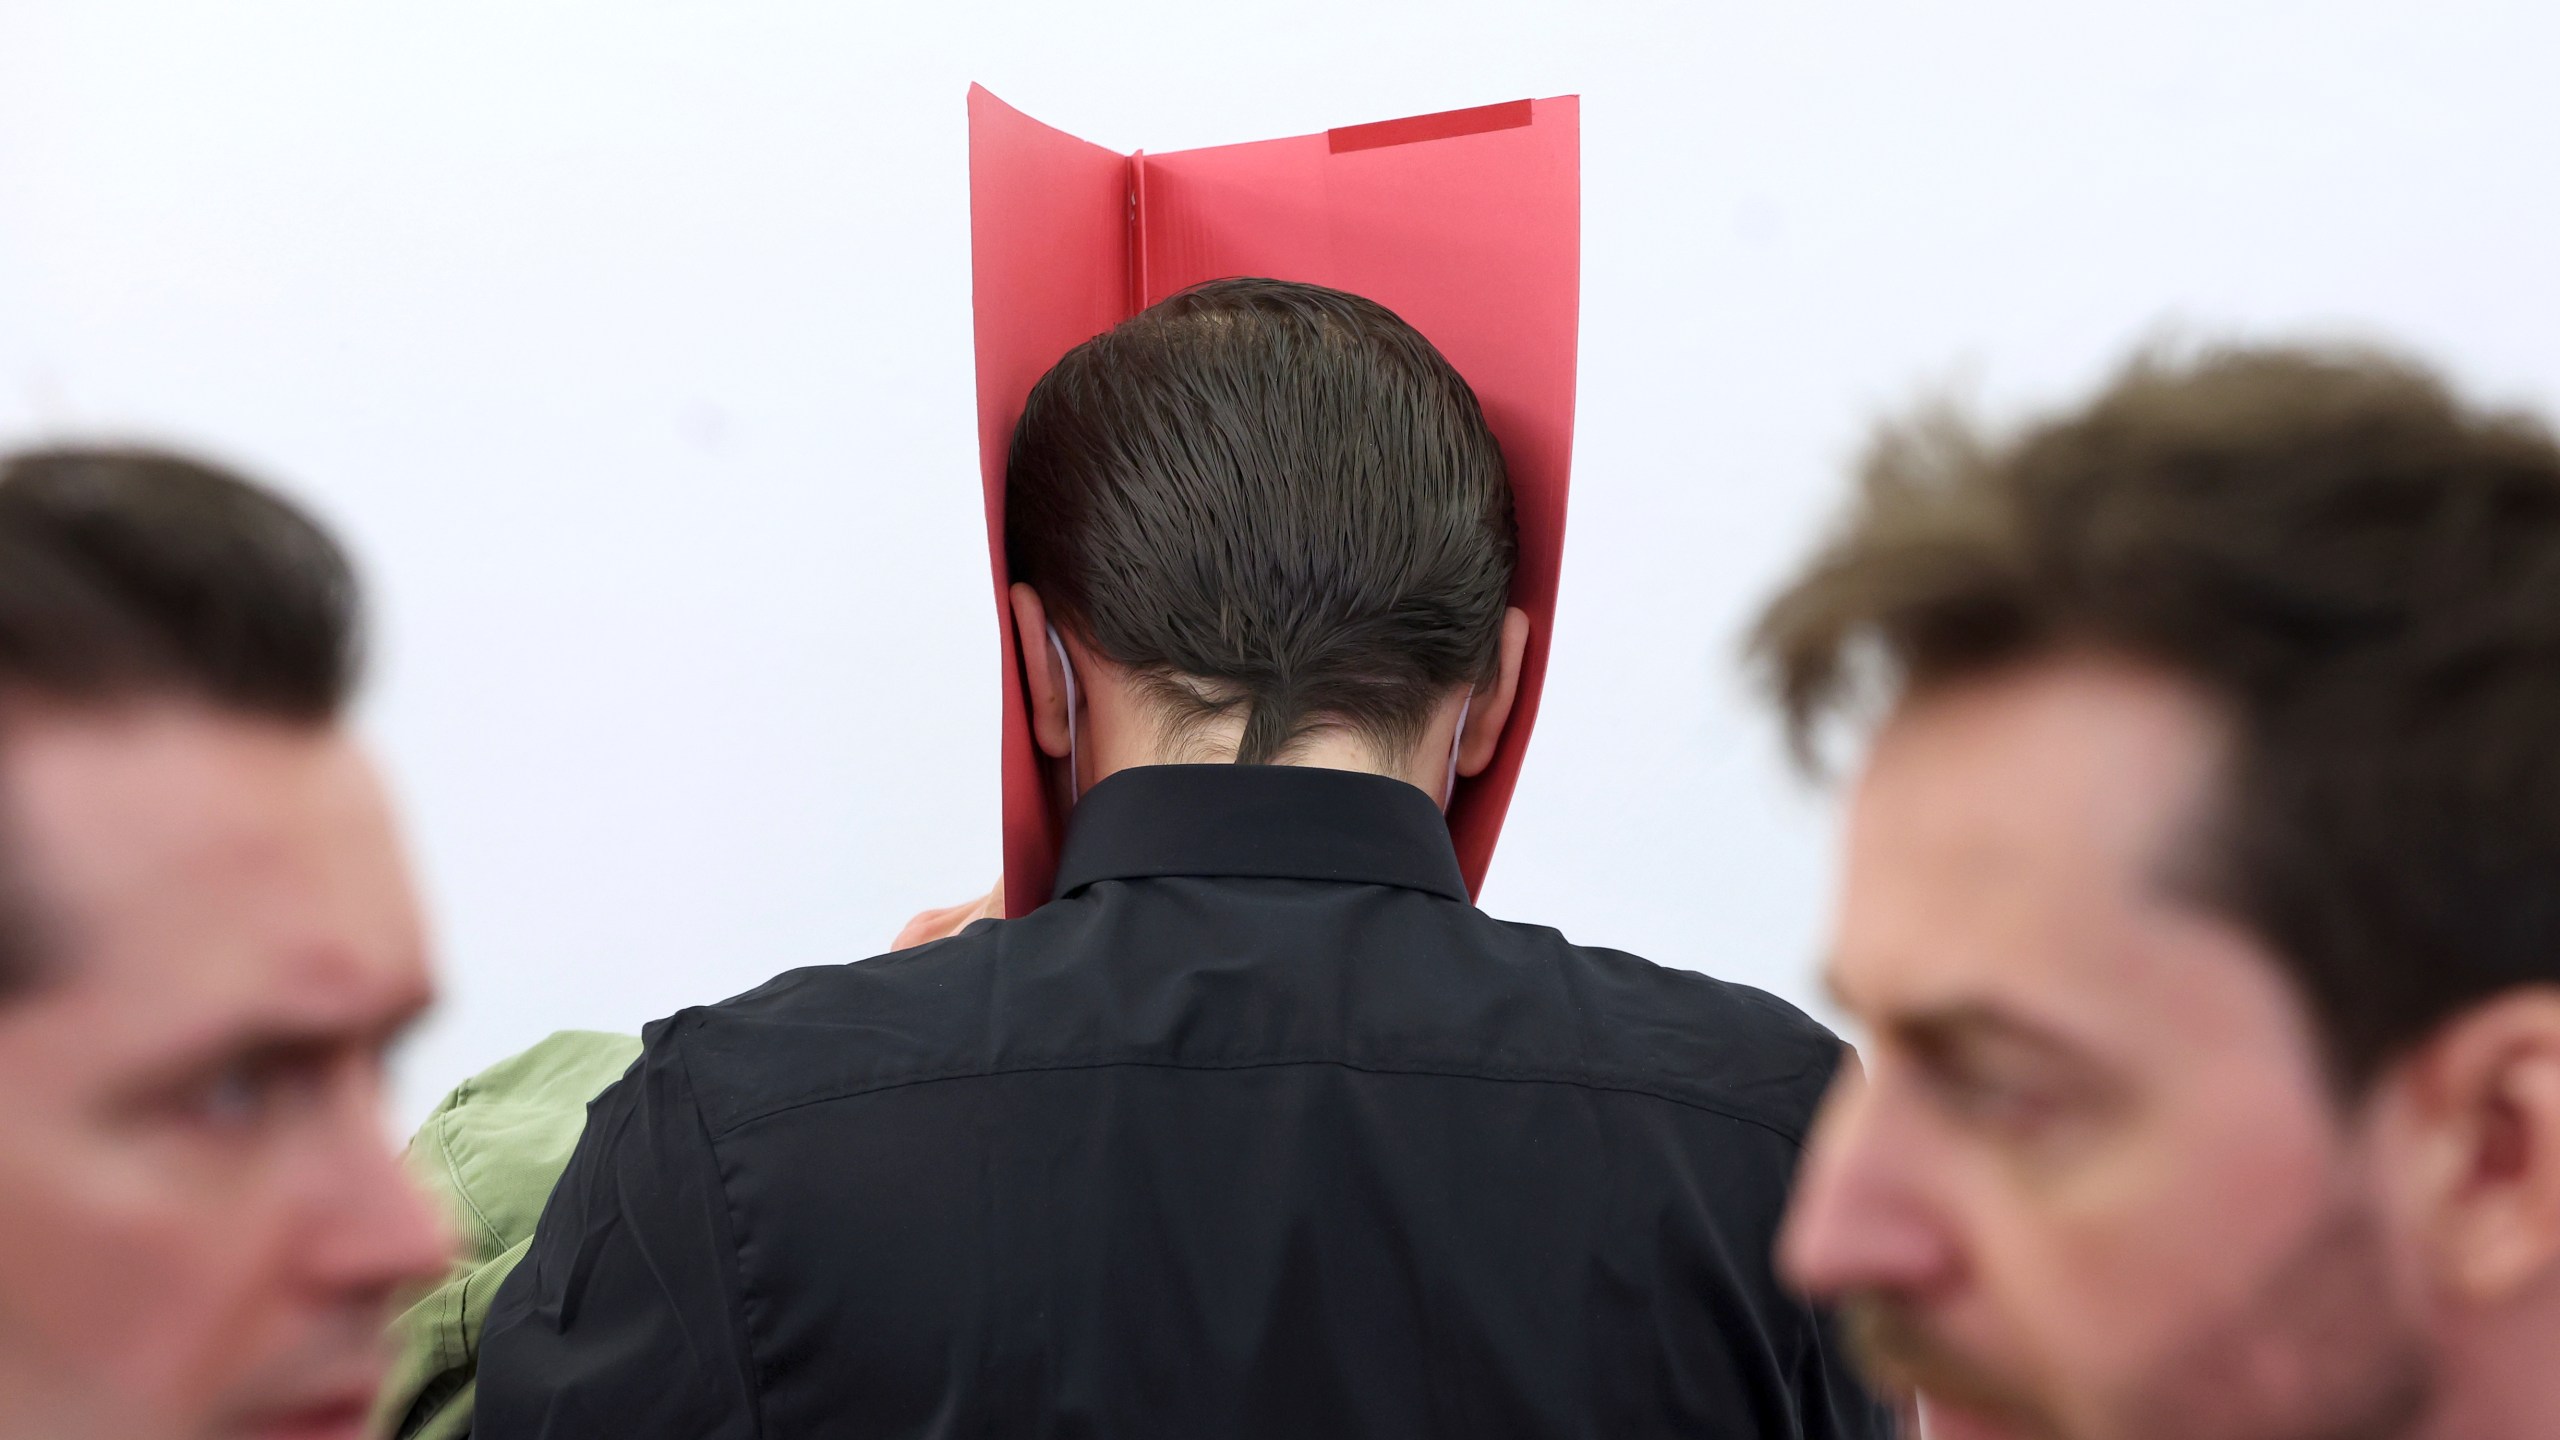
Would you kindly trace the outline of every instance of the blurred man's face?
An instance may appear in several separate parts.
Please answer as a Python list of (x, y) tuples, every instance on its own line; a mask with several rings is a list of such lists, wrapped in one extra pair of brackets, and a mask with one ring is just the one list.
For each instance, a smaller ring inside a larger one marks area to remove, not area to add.
[(379, 1112), (385, 1048), (429, 998), (419, 918), (373, 770), (344, 735), (171, 706), (99, 714), (11, 713), (0, 739), (0, 872), (14, 888), (11, 907), (48, 937), (54, 974), (0, 1004), (0, 1434), (60, 1436), (357, 1436), (379, 1379), (386, 1304), (397, 1287), (441, 1272), (444, 1234), (401, 1175)]
[(2190, 861), (2223, 743), (2213, 709), (2173, 680), (2118, 662), (2064, 658), (1916, 697), (1883, 728), (1855, 796), (1831, 983), (1867, 1031), (1864, 1084), (1844, 1078), (1820, 1120), (1781, 1250), (1787, 1273), (1809, 1291), (1836, 1301), (1882, 1379), (1917, 1383), (1929, 1398), (1932, 1440), (1993, 1436), (2109, 1440), (2357, 1440), (2406, 1434), (2430, 1381), (2411, 1284), (2358, 1133), (2326, 1091), (2306, 1013), (2259, 943), (2180, 895), (2174, 867)]

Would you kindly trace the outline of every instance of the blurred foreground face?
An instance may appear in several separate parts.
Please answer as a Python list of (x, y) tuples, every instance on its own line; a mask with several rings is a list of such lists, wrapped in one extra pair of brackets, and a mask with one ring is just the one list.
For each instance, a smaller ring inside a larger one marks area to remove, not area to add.
[(1809, 1148), (1780, 1258), (1801, 1289), (1840, 1303), (1869, 1369), (1926, 1397), (1934, 1440), (2544, 1440), (2560, 1427), (2560, 784), (2560, 444), (2535, 416), (2471, 405), (2415, 361), (2356, 347), (2235, 346), (2138, 357), (2087, 405), (1998, 435), (1940, 407), (1880, 430), (1844, 524), (1764, 613), (1753, 646), (1805, 757), (1826, 721), (1882, 715), (1853, 798), (1831, 985), (1869, 1030), (1866, 1080), (1837, 1086)]
[(417, 911), (374, 771), (337, 725), (288, 723), (177, 703), (139, 702), (102, 711), (14, 707), (0, 733), (0, 826), (15, 921), (44, 939), (44, 971), (0, 1005), (0, 1433), (12, 1436), (356, 1436), (379, 1376), (382, 1326), (395, 1288), (439, 1272), (445, 1240), (401, 1177), (379, 1113), (385, 1048), (429, 997)]
[(2280, 1440), (2393, 1435), (2414, 1413), (2426, 1379), (2412, 1297), (2390, 1259), (2392, 1231), (2367, 1147), (2341, 1125), (2303, 1007), (2256, 941), (2175, 889), (2224, 741), (2214, 710), (2173, 678), (2124, 662), (2061, 657), (1912, 698), (1881, 732), (1855, 795), (1831, 983), (1869, 1029), (1865, 1081), (1836, 1091), (1811, 1151), (1784, 1257), (1799, 1284), (1848, 1299), (1851, 1325), (1881, 1367), (1929, 1392), (1932, 1440), (1983, 1436)]

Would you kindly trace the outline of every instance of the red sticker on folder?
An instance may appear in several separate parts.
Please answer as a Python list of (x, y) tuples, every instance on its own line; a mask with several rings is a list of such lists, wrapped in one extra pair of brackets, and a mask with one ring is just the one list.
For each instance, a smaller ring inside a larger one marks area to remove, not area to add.
[(1335, 153), (1453, 137), (1527, 125), (1534, 119), (1534, 102), (1525, 100), (1332, 129), (1328, 134), (1329, 149)]
[(1512, 600), (1532, 621), (1517, 702), (1494, 760), (1482, 774), (1459, 782), (1448, 813), (1452, 836), (1471, 893), (1481, 888), (1536, 717), (1552, 627), (1568, 495), (1579, 309), (1579, 141), (1576, 97), (1521, 101), (1335, 129), (1323, 134), (1162, 154), (1121, 155), (1039, 124), (974, 85), (969, 93), (974, 303), (983, 494), (1001, 641), (1005, 911), (1018, 917), (1049, 899), (1067, 819), (1034, 740), (1009, 605), (1003, 522), (1006, 455), (1028, 390), (1069, 349), (1174, 292), (1213, 278), (1255, 276), (1309, 282), (1360, 294), (1387, 306), (1431, 340), (1470, 383), (1504, 451), (1520, 534)]

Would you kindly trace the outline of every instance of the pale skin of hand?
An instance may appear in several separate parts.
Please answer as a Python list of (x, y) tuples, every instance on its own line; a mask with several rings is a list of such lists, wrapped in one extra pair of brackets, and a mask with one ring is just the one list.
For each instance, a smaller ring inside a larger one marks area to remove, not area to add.
[(978, 920), (1002, 918), (1003, 883), (1000, 875), (987, 894), (950, 906), (925, 910), (908, 921), (892, 943), (891, 950), (901, 950), (951, 937)]

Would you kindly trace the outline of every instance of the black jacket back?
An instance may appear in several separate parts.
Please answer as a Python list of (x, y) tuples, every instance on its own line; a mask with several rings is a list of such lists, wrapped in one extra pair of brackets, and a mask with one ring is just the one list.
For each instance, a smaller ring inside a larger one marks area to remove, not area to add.
[(1190, 767), (1122, 773), (1085, 797), (1052, 905), (912, 952), (784, 976), (753, 993), (658, 1023), (634, 1072), (607, 1095), (484, 1335), (478, 1433), (490, 1440), (529, 1436), (1884, 1436), (1885, 1420), (1847, 1378), (1819, 1320), (1772, 1279), (1770, 1249), (1806, 1122), (1840, 1052), (1825, 1030), (1765, 994), (1489, 918), (1467, 903), (1435, 809), (1410, 785), (1335, 772)]

